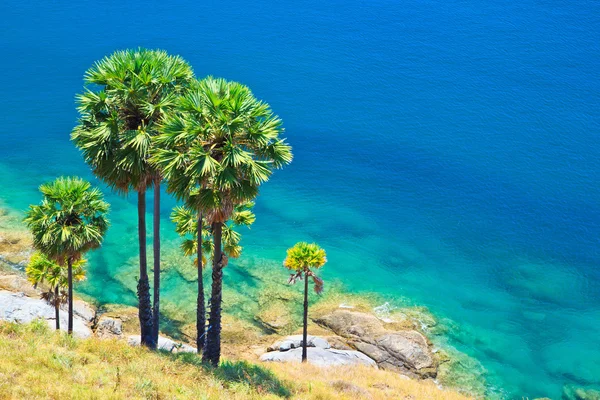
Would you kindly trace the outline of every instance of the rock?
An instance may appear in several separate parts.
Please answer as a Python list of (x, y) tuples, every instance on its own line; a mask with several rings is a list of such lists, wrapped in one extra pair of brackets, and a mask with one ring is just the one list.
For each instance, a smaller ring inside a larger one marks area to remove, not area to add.
[(331, 348), (341, 350), (353, 350), (353, 348), (348, 345), (345, 339), (342, 338), (338, 336), (327, 336), (325, 339), (327, 340), (331, 347)]
[(88, 303), (82, 300), (74, 299), (73, 304), (73, 309), (74, 315), (77, 315), (89, 323), (90, 323), (94, 320), (96, 316), (96, 312), (95, 308)]
[[(179, 353), (183, 352), (190, 353), (197, 353), (196, 348), (182, 343), (178, 343), (168, 338), (159, 335), (157, 349), (162, 350), (168, 351), (174, 353)], [(132, 335), (128, 337), (128, 343), (133, 346), (139, 346), (141, 341), (139, 335)]]
[[(377, 367), (376, 362), (359, 351), (347, 350), (324, 349), (319, 347), (308, 347), (307, 352), (308, 362), (318, 366), (327, 366), (354, 365), (358, 364)], [(302, 348), (294, 348), (287, 351), (274, 351), (263, 354), (260, 358), (262, 362), (301, 362), (302, 356)]]
[(104, 338), (118, 338), (122, 336), (123, 330), (123, 323), (121, 319), (105, 316), (101, 316), (98, 321), (95, 333), (97, 337)]
[(39, 296), (39, 291), (33, 288), (32, 284), (26, 279), (20, 275), (16, 274), (12, 274), (8, 275), (0, 275), (0, 289), (6, 290), (12, 292), (22, 292), (31, 297)]
[[(303, 336), (301, 335), (293, 335), (287, 337), (280, 341), (276, 342), (269, 347), (266, 351), (285, 351), (296, 348), (301, 348)], [(328, 342), (328, 341), (322, 338), (310, 335), (307, 335), (307, 347), (317, 347), (325, 349), (329, 349), (331, 347)]]
[(337, 310), (332, 313), (316, 319), (316, 323), (329, 329), (348, 340), (348, 344), (377, 362), (378, 366), (385, 369), (394, 370), (413, 377), (426, 378), (435, 377), (437, 372), (437, 364), (429, 344), (422, 334), (413, 330), (388, 330), (382, 321), (370, 314), (343, 310)]
[(360, 337), (380, 332), (385, 330), (383, 322), (373, 315), (359, 312), (341, 310), (337, 310), (332, 313), (324, 316), (316, 320), (317, 323), (330, 329), (340, 336), (347, 337)]
[[(28, 297), (23, 293), (16, 293), (5, 291), (0, 291), (0, 320), (21, 323), (28, 323), (36, 319), (45, 319), (51, 328), (55, 328), (55, 308), (44, 301), (45, 300)], [(78, 315), (74, 315), (73, 322), (73, 331), (74, 335), (81, 338), (85, 338), (91, 336), (92, 332), (88, 325), (88, 321), (85, 320)], [(60, 318), (61, 330), (67, 330), (68, 317), (67, 312), (61, 309)]]
[(591, 389), (586, 389), (572, 386), (568, 385), (563, 388), (563, 392), (562, 397), (563, 400), (600, 400), (600, 391)]

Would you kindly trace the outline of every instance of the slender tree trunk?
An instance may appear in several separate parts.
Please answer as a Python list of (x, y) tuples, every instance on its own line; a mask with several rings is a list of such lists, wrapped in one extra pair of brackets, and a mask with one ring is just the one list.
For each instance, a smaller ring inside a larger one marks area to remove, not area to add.
[(159, 330), (160, 302), (160, 178), (155, 178), (154, 183), (154, 199), (153, 222), (153, 252), (154, 270), (153, 272), (154, 278), (153, 297), (154, 301), (153, 306), (153, 340), (156, 344), (158, 341)]
[(222, 285), (222, 278), (223, 272), (221, 244), (222, 226), (222, 222), (213, 223), (213, 232), (214, 246), (213, 259), (212, 282), (211, 301), (208, 330), (206, 336), (205, 350), (203, 356), (203, 362), (208, 362), (217, 368), (220, 360), (220, 343), (221, 321)]
[(72, 267), (72, 261), (70, 257), (67, 259), (68, 269), (68, 334), (72, 336), (73, 326), (73, 290)]
[(141, 334), (141, 344), (151, 348), (156, 348), (156, 343), (153, 339), (152, 332), (152, 309), (148, 276), (147, 269), (146, 242), (146, 223), (145, 218), (146, 208), (145, 189), (138, 191), (138, 232), (139, 240), (140, 274), (137, 291), (139, 302), (139, 315)]
[(303, 363), (307, 362), (307, 339), (308, 309), (308, 273), (309, 272), (305, 271), (304, 275), (304, 307), (303, 326), (303, 330), (302, 353), (302, 361)]
[(197, 236), (198, 244), (197, 249), (198, 283), (197, 312), (197, 338), (196, 343), (198, 352), (201, 352), (204, 347), (206, 328), (206, 313), (204, 301), (203, 272), (202, 249), (202, 238), (203, 218), (202, 213), (199, 213), (198, 221)]
[(56, 321), (55, 326), (56, 330), (60, 330), (60, 307), (59, 290), (59, 286), (57, 285), (54, 289), (55, 301), (54, 303), (55, 307), (55, 315)]

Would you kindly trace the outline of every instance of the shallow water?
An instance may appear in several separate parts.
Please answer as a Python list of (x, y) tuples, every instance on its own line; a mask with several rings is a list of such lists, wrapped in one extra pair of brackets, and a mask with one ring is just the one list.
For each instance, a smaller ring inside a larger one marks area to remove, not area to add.
[[(192, 6), (176, 1), (162, 4), (97, 2), (26, 4), (10, 1), (0, 4), (3, 62), (0, 66), (0, 200), (17, 211), (38, 200), (37, 185), (64, 173), (93, 178), (68, 139), (76, 120), (73, 96), (81, 90), (83, 73), (95, 60), (116, 49), (140, 46), (165, 48), (190, 60), (198, 76), (214, 74), (246, 83), (283, 118), (296, 157), (292, 165), (274, 175), (257, 200), (257, 223), (244, 236), (245, 255), (228, 270), (226, 280), (242, 292), (254, 289), (247, 272), (266, 264), (277, 270), (288, 246), (300, 240), (315, 240), (329, 251), (324, 278), (342, 280), (351, 291), (373, 291), (427, 307), (450, 325), (448, 342), (478, 359), (485, 368), (490, 392), (509, 398), (560, 397), (563, 385), (600, 386), (600, 301), (599, 294), (600, 162), (599, 128), (600, 8), (597, 2), (461, 2), (409, 1), (333, 2), (278, 3), (210, 2)], [(102, 250), (92, 254), (89, 279), (79, 290), (103, 302), (136, 303), (129, 287), (135, 280), (135, 200), (107, 194), (112, 206), (112, 226)], [(176, 306), (194, 302), (193, 285), (177, 273), (169, 273), (164, 283), (164, 300)], [(166, 219), (173, 201), (163, 203), (165, 252), (175, 258), (176, 237)]]

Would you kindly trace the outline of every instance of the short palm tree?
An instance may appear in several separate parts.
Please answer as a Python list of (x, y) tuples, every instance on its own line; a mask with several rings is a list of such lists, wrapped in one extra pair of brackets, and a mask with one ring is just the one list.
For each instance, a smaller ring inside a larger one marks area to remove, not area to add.
[[(181, 245), (183, 253), (188, 256), (196, 255), (195, 263), (198, 268), (197, 318), (196, 322), (197, 334), (196, 342), (198, 351), (204, 348), (206, 329), (206, 317), (204, 293), (202, 274), (202, 268), (206, 263), (206, 255), (211, 255), (214, 249), (213, 243), (209, 238), (211, 234), (210, 227), (203, 226), (201, 232), (197, 229), (202, 220), (194, 209), (183, 206), (178, 206), (172, 211), (171, 220), (176, 224), (176, 232), (184, 239)], [(255, 216), (252, 211), (253, 203), (249, 202), (236, 206), (231, 219), (224, 227), (223, 232), (224, 252), (228, 257), (237, 258), (241, 256), (242, 248), (240, 244), (241, 236), (234, 228), (242, 226), (250, 227), (255, 220)], [(202, 237), (202, 246), (198, 248), (198, 237)]]
[[(159, 171), (148, 162), (152, 152), (158, 124), (173, 109), (177, 98), (193, 79), (193, 72), (188, 63), (180, 57), (168, 55), (165, 51), (140, 49), (134, 50), (118, 51), (96, 63), (85, 75), (86, 87), (84, 93), (77, 97), (79, 111), (81, 115), (79, 125), (72, 131), (72, 139), (95, 174), (119, 193), (138, 192), (138, 226), (140, 265), (138, 288), (141, 343), (154, 349), (158, 340), (160, 287), (160, 185), (162, 178)], [(153, 239), (154, 261), (154, 305), (151, 304), (146, 255), (146, 189), (154, 187)]]
[[(41, 298), (45, 300), (55, 308), (55, 324), (56, 330), (60, 330), (60, 305), (67, 303), (68, 297), (65, 288), (68, 288), (68, 271), (62, 266), (51, 260), (46, 256), (39, 252), (35, 252), (32, 256), (29, 263), (26, 267), (25, 271), (29, 281), (36, 287), (39, 285), (45, 285), (47, 289), (41, 293)], [(87, 260), (81, 259), (73, 264), (73, 281), (80, 281), (85, 279), (85, 273), (84, 266)]]
[(227, 262), (222, 251), (223, 224), (231, 218), (236, 205), (251, 201), (258, 195), (259, 186), (267, 181), (275, 168), (280, 168), (292, 161), (291, 148), (280, 135), (283, 130), (281, 121), (271, 110), (269, 105), (256, 99), (247, 87), (239, 83), (209, 77), (192, 86), (182, 100), (177, 113), (166, 118), (162, 128), (162, 134), (156, 142), (160, 145), (152, 159), (167, 179), (169, 191), (185, 201), (187, 205), (195, 209), (211, 228), (214, 244), (210, 315), (203, 360), (217, 366), (220, 359), (220, 344), (222, 289), (222, 272)]
[(103, 196), (99, 190), (91, 187), (90, 183), (79, 178), (61, 177), (54, 181), (40, 186), (40, 190), (44, 196), (40, 205), (31, 205), (28, 210), (24, 221), (33, 234), (34, 247), (53, 261), (62, 267), (67, 266), (68, 299), (68, 331), (71, 335), (73, 328), (73, 265), (80, 261), (85, 253), (100, 246), (109, 224), (106, 215), (110, 206), (103, 200)]
[(283, 263), (283, 266), (293, 271), (288, 282), (291, 284), (295, 283), (298, 279), (304, 279), (303, 328), (302, 355), (302, 362), (307, 362), (307, 336), (308, 314), (308, 280), (310, 276), (313, 280), (315, 293), (320, 294), (323, 289), (323, 283), (322, 279), (316, 276), (314, 269), (319, 269), (327, 262), (325, 250), (321, 248), (315, 243), (310, 244), (305, 242), (299, 242), (287, 250), (287, 256)]

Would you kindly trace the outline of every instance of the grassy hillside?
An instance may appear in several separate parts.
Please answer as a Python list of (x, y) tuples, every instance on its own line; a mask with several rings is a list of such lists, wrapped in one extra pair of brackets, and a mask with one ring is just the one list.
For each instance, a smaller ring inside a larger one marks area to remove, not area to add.
[(421, 382), (405, 379), (396, 374), (364, 367), (345, 367), (323, 369), (309, 365), (272, 364), (258, 365), (245, 361), (227, 360), (217, 369), (204, 368), (195, 354), (156, 353), (140, 348), (132, 348), (122, 341), (93, 339), (79, 340), (49, 330), (44, 322), (25, 325), (0, 322), (0, 399), (276, 399), (280, 398), (303, 399), (406, 399), (458, 400), (467, 398), (454, 392), (442, 391), (430, 382)]

